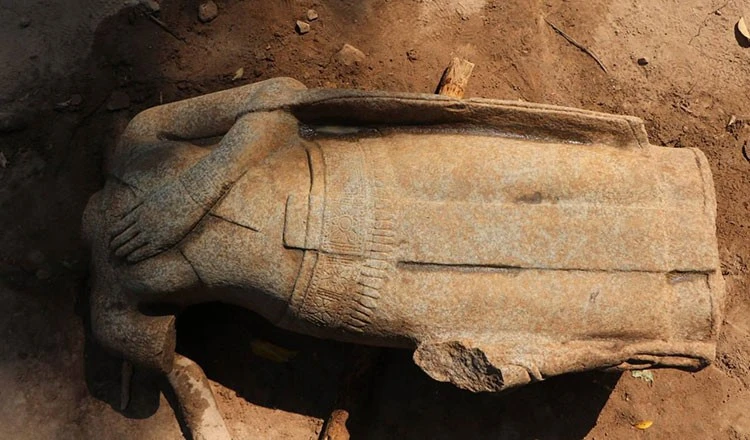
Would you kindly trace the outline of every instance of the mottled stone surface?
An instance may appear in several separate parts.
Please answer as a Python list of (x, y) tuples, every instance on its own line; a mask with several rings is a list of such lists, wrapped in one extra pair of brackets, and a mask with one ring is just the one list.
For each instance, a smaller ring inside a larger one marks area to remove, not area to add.
[(317, 336), (366, 344), (413, 348), (415, 361), (429, 376), (474, 391), (498, 391), (564, 373), (587, 370), (663, 367), (699, 369), (713, 360), (724, 291), (717, 253), (714, 191), (710, 169), (701, 151), (651, 146), (640, 119), (545, 105), (476, 99), (459, 100), (433, 95), (309, 89), (293, 79), (280, 78), (146, 110), (133, 119), (119, 143), (106, 186), (90, 200), (83, 224), (93, 255), (92, 328), (101, 343), (139, 365), (169, 371), (174, 353), (174, 317), (152, 312), (152, 305), (184, 306), (207, 301), (224, 301), (254, 310), (281, 327)]

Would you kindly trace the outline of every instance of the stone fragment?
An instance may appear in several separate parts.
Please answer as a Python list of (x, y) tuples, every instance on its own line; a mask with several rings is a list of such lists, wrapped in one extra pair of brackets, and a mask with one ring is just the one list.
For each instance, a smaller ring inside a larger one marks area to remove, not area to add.
[(206, 23), (210, 22), (215, 19), (218, 15), (218, 8), (215, 2), (210, 0), (200, 4), (198, 10), (198, 18), (202, 23)]
[(110, 97), (107, 103), (107, 110), (112, 111), (116, 111), (126, 109), (130, 107), (130, 98), (125, 92), (117, 90), (113, 92)]
[(649, 64), (649, 59), (645, 57), (642, 57), (637, 59), (637, 64), (641, 66), (645, 66)]
[(22, 28), (26, 28), (30, 26), (31, 22), (31, 19), (28, 17), (22, 17), (19, 22), (19, 26)]
[(347, 66), (352, 66), (356, 64), (362, 63), (366, 59), (366, 55), (360, 50), (353, 46), (348, 44), (344, 44), (342, 48), (334, 55), (334, 60), (338, 63)]
[(318, 19), (320, 17), (319, 16), (316, 10), (312, 9), (308, 9), (307, 14), (306, 12), (306, 17), (308, 21), (314, 21)]
[(78, 110), (83, 101), (82, 95), (77, 94), (73, 94), (68, 100), (55, 104), (54, 108), (59, 111), (63, 111), (68, 110), (73, 111)]
[(36, 278), (40, 280), (47, 280), (52, 276), (51, 272), (48, 269), (44, 268), (40, 268), (42, 269), (38, 269), (35, 273)]
[(418, 55), (416, 50), (415, 49), (411, 49), (407, 51), (406, 54), (408, 60), (413, 62), (418, 60)]
[(297, 20), (296, 23), (295, 28), (298, 34), (302, 35), (307, 33), (310, 32), (311, 28), (310, 24), (307, 23), (299, 20)]
[(244, 68), (240, 67), (241, 68), (237, 69), (233, 76), (231, 80), (234, 81), (238, 80), (243, 78), (244, 74)]
[(142, 0), (142, 4), (146, 7), (149, 12), (155, 13), (160, 12), (160, 5), (159, 1), (155, 0)]

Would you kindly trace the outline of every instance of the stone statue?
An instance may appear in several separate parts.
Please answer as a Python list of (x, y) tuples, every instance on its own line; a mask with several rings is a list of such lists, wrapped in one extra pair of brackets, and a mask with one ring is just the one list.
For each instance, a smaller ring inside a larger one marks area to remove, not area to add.
[(459, 100), (436, 95), (309, 89), (293, 79), (279, 78), (149, 109), (133, 118), (111, 158), (105, 188), (93, 196), (85, 212), (84, 231), (93, 253), (92, 327), (100, 343), (134, 363), (168, 373), (174, 364), (174, 318), (149, 311), (154, 306), (181, 306), (219, 300), (253, 310), (280, 327), (324, 338), (374, 345), (414, 349), (414, 361), (431, 377), (473, 391), (498, 391), (560, 374), (585, 370), (669, 367), (698, 370), (713, 359), (724, 292), (717, 251), (714, 190), (709, 166), (701, 151), (651, 146), (640, 119), (546, 105), (478, 99)]

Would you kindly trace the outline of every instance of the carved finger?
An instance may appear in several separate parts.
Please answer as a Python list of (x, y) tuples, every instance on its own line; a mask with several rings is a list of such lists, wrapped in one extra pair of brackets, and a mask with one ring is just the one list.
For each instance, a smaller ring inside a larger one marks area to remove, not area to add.
[(137, 249), (128, 255), (126, 259), (129, 263), (134, 263), (139, 262), (154, 255), (158, 253), (158, 250), (154, 249), (151, 245), (147, 244)]
[(110, 229), (110, 237), (116, 237), (122, 233), (137, 222), (139, 215), (140, 210), (136, 207), (113, 225)]
[(130, 240), (138, 234), (140, 230), (134, 224), (127, 229), (123, 232), (113, 238), (109, 248), (113, 249), (117, 249)]
[(125, 257), (142, 246), (146, 245), (148, 241), (145, 235), (139, 232), (137, 235), (118, 248), (115, 252), (116, 256), (121, 258)]

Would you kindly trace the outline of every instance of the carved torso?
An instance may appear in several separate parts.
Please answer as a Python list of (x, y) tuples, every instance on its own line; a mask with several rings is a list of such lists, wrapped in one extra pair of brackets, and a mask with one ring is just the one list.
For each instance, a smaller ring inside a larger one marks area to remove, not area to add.
[[(282, 327), (314, 335), (362, 343), (416, 348), (414, 359), (429, 375), (471, 390), (498, 390), (570, 371), (609, 367), (656, 366), (701, 367), (713, 357), (723, 292), (715, 234), (715, 202), (709, 166), (700, 151), (649, 146), (642, 125), (634, 119), (553, 107), (488, 101), (453, 101), (413, 95), (362, 95), (356, 92), (301, 91), (274, 111), (299, 118), (298, 127), (274, 134), (272, 151), (248, 166), (171, 251), (134, 266), (117, 265), (121, 280), (184, 269), (193, 282), (171, 302), (182, 305), (211, 300), (231, 302), (256, 311)], [(125, 180), (148, 191), (213, 154), (210, 148), (181, 145), (172, 150), (142, 148), (142, 165), (135, 159), (126, 165)], [(143, 281), (146, 298), (161, 288)]]

